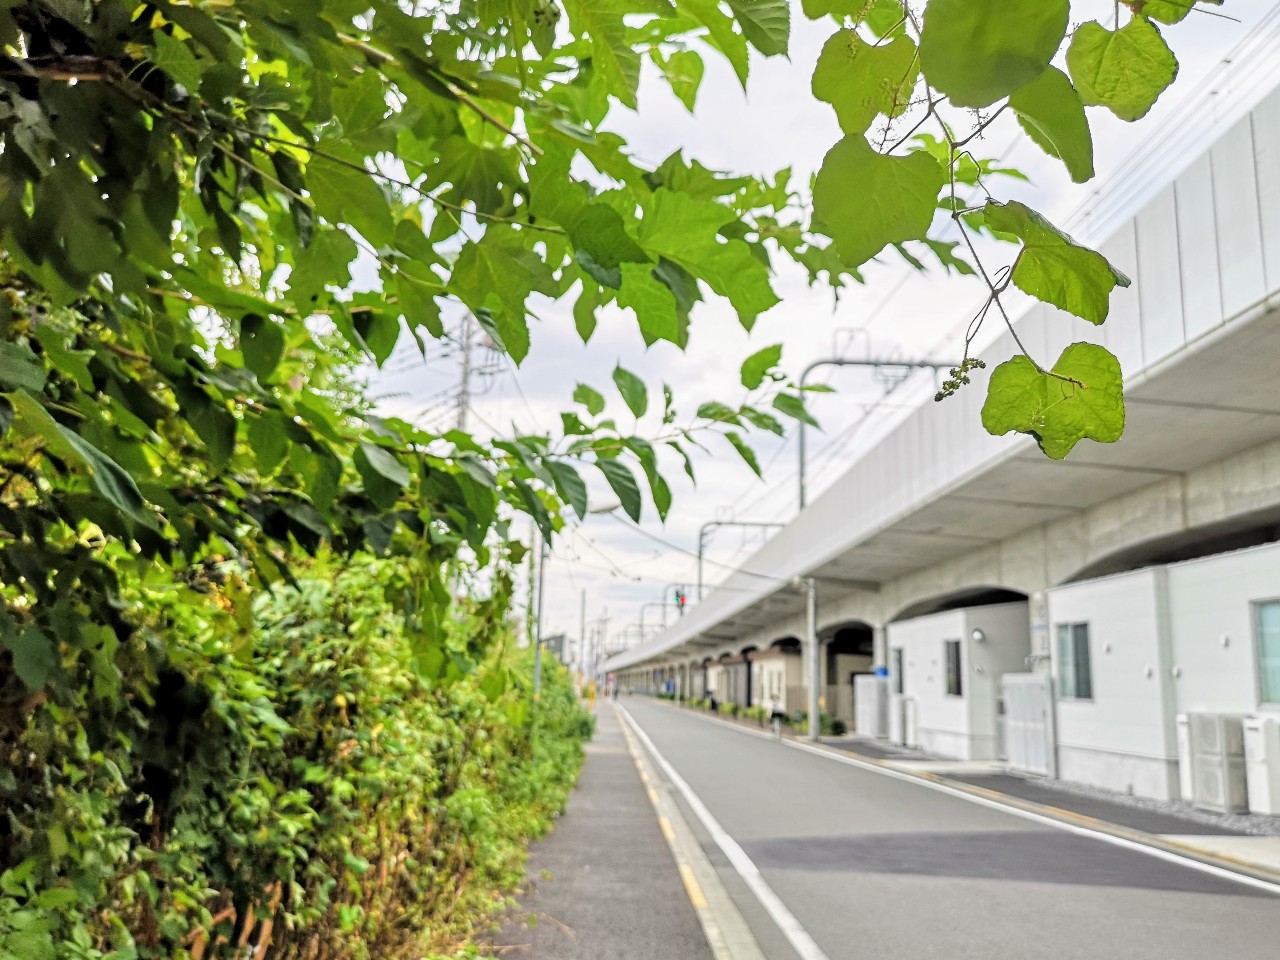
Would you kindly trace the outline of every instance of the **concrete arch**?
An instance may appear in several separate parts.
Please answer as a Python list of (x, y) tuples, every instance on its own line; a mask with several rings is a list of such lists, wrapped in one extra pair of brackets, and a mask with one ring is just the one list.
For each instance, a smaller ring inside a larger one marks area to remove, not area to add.
[(906, 605), (887, 619), (889, 623), (905, 621), (945, 611), (970, 607), (980, 607), (1028, 600), (1028, 593), (997, 585), (979, 584), (920, 599)]
[(1137, 540), (1131, 544), (1095, 558), (1062, 578), (1054, 586), (1106, 576), (1155, 565), (1161, 565), (1248, 548), (1280, 540), (1280, 507), (1277, 507), (1169, 534)]

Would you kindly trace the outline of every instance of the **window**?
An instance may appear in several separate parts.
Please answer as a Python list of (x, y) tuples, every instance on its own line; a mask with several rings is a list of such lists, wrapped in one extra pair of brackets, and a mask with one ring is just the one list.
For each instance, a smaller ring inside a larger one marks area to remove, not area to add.
[(1255, 604), (1255, 624), (1259, 662), (1261, 700), (1265, 703), (1280, 703), (1280, 601), (1268, 601)]
[(1092, 679), (1088, 624), (1084, 623), (1057, 624), (1059, 696), (1064, 699), (1092, 700)]
[(963, 685), (961, 665), (961, 642), (957, 640), (944, 641), (946, 668), (946, 693), (950, 696), (963, 696)]
[(892, 692), (896, 694), (904, 694), (904, 669), (905, 661), (903, 648), (893, 648), (892, 653)]

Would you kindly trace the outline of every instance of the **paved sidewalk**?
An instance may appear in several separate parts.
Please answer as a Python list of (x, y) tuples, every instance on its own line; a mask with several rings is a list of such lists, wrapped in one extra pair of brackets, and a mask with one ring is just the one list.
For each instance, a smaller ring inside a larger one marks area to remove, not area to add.
[(597, 710), (597, 732), (589, 746), (581, 780), (554, 832), (531, 848), (528, 892), (492, 944), (495, 957), (543, 960), (712, 960), (712, 953), (638, 772), (626, 746), (615, 710), (606, 700)]

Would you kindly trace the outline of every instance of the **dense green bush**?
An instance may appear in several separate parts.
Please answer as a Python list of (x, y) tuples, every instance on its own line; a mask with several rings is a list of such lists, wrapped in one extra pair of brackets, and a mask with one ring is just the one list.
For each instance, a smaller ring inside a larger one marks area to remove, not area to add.
[[(824, 736), (841, 736), (847, 732), (847, 723), (842, 719), (834, 717), (824, 711), (819, 715), (820, 734)], [(792, 714), (787, 722), (792, 726), (799, 729), (807, 729), (808, 715), (806, 711), (797, 711)]]
[(580, 709), (563, 669), (545, 663), (542, 701), (531, 708), (528, 653), (510, 650), (501, 595), (443, 625), (446, 662), (435, 682), (416, 673), (387, 592), (404, 588), (392, 563), (359, 557), (352, 565), (323, 560), (301, 572), (299, 586), (249, 597), (234, 565), (221, 564), (206, 583), (186, 585), (171, 580), (126, 584), (121, 605), (147, 614), (123, 646), (104, 633), (80, 649), (62, 645), (60, 680), (45, 693), (23, 698), (7, 655), (0, 663), (5, 709), (0, 722), (0, 959), (203, 957), (413, 958), (454, 947), (478, 921), (504, 905), (503, 893), (519, 881), (526, 841), (544, 831), (573, 784), (593, 720)]

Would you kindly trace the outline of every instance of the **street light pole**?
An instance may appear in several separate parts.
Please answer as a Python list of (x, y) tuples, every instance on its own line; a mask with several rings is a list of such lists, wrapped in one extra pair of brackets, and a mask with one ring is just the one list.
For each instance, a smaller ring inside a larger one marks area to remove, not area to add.
[(697, 557), (697, 595), (700, 602), (704, 597), (704, 580), (703, 571), (706, 534), (715, 527), (732, 526), (756, 528), (781, 528), (787, 524), (776, 522), (712, 521), (703, 524), (699, 533)]
[[(885, 368), (931, 369), (935, 371), (942, 369), (952, 369), (960, 367), (960, 363), (951, 364), (928, 361), (919, 361), (861, 360), (838, 357), (831, 357), (817, 360), (809, 364), (802, 373), (798, 384), (802, 392), (812, 371), (824, 366), (851, 366)], [(798, 424), (798, 461), (799, 507), (802, 511), (806, 505), (806, 425), (802, 419)]]
[(820, 710), (819, 687), (821, 680), (820, 645), (817, 623), (817, 604), (816, 581), (811, 576), (803, 581), (806, 598), (806, 611), (808, 642), (810, 652), (809, 665), (808, 704), (808, 738), (812, 741), (818, 741), (820, 734)]

